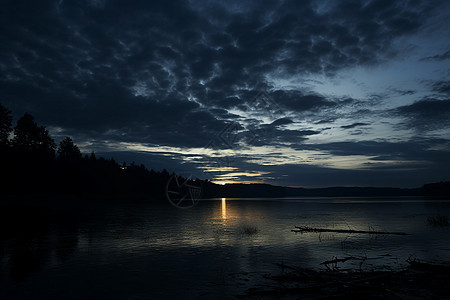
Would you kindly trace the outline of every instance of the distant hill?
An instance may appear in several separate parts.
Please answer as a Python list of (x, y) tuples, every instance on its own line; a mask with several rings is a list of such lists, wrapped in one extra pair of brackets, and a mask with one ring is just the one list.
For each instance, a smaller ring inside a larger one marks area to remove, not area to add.
[(209, 198), (216, 198), (225, 197), (230, 198), (277, 197), (387, 197), (410, 196), (421, 196), (444, 197), (450, 198), (450, 182), (437, 183), (427, 184), (420, 188), (411, 189), (407, 189), (387, 187), (339, 187), (317, 188), (300, 188), (277, 186), (266, 184), (237, 184), (217, 185), (211, 183), (204, 185), (204, 197)]
[(440, 183), (435, 183), (425, 184), (420, 190), (421, 195), (425, 196), (438, 197), (450, 198), (450, 182), (438, 182)]

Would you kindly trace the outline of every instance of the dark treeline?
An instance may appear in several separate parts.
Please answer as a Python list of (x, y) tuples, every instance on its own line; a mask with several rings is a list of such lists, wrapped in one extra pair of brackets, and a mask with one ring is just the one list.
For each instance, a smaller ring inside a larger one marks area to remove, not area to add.
[(113, 159), (105, 159), (97, 156), (93, 153), (89, 155), (83, 155), (70, 137), (66, 137), (57, 145), (46, 128), (37, 124), (32, 115), (26, 113), (19, 119), (14, 128), (12, 123), (13, 119), (9, 110), (0, 104), (0, 161), (2, 178), (0, 193), (4, 195), (11, 194), (45, 193), (58, 194), (88, 195), (92, 194), (113, 195), (153, 196), (161, 198), (165, 195), (165, 186), (171, 175), (165, 170), (161, 171), (148, 170), (144, 165), (136, 165), (132, 163), (128, 165), (120, 164)]

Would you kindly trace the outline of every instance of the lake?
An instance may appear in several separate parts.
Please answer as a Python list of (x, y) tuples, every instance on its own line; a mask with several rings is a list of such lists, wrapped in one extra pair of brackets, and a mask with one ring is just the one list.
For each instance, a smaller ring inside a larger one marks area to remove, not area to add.
[[(178, 209), (170, 205), (155, 205), (148, 201), (81, 202), (52, 200), (44, 201), (28, 201), (19, 205), (13, 201), (3, 201), (0, 205), (0, 299), (21, 298), (69, 299), (94, 298), (122, 299), (203, 298), (230, 299), (251, 287), (266, 283), (263, 274), (277, 274), (283, 271), (277, 264), (283, 264), (316, 269), (326, 269), (322, 262), (336, 258), (355, 257), (365, 260), (351, 260), (333, 267), (370, 270), (385, 269), (398, 269), (404, 267), (408, 258), (437, 263), (450, 262), (450, 226), (432, 226), (427, 222), (427, 218), (438, 214), (450, 217), (450, 201), (415, 198), (326, 198), (294, 199), (214, 199), (201, 201), (191, 209)], [(328, 233), (295, 233), (290, 231), (297, 225), (323, 228), (374, 231), (405, 232), (410, 235)]]

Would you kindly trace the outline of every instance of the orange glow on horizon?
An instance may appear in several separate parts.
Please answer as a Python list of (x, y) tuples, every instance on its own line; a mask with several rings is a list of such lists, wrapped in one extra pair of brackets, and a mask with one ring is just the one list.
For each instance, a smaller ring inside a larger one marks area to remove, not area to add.
[(225, 182), (226, 181), (216, 180), (212, 180), (211, 182), (218, 185), (236, 184), (250, 184), (261, 183), (265, 183), (262, 181), (253, 181), (241, 180), (243, 181), (235, 180), (228, 180)]

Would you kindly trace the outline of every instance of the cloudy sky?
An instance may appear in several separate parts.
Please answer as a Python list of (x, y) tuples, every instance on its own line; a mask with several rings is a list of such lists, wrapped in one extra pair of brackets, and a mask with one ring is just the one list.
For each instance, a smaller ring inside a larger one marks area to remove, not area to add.
[(1, 1), (0, 20), (0, 102), (12, 110), (16, 120), (26, 112), (31, 113), (39, 124), (47, 127), (57, 142), (69, 135), (86, 154), (92, 152), (121, 161), (143, 163), (149, 168), (168, 170), (221, 182), (263, 182), (283, 185), (313, 187), (343, 185), (417, 187), (425, 183), (450, 179), (450, 1), (426, 0), (335, 1), (330, 0), (276, 1), (265, 0), (145, 1), (92, 0), (20, 1)]

